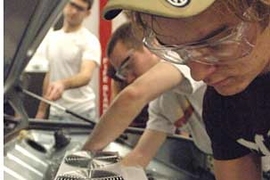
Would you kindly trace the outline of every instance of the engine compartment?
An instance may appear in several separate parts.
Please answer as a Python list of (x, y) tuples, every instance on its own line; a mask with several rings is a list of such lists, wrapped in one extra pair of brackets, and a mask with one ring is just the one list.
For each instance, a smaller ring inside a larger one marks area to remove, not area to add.
[[(150, 163), (146, 169), (138, 167), (123, 167), (118, 163), (120, 159), (128, 153), (135, 145), (140, 136), (137, 134), (127, 133), (108, 145), (100, 154), (90, 154), (92, 152), (82, 151), (81, 148), (91, 130), (86, 123), (72, 123), (69, 125), (58, 122), (58, 127), (55, 126), (56, 122), (42, 122), (42, 120), (32, 120), (32, 127), (35, 129), (28, 129), (22, 130), (12, 139), (4, 144), (4, 178), (7, 180), (16, 179), (39, 180), (82, 179), (116, 179), (131, 180), (138, 177), (154, 180), (163, 179), (169, 179), (190, 180), (201, 179), (209, 180), (213, 179), (209, 157), (198, 150), (193, 144), (192, 140), (186, 139), (168, 139), (159, 151), (156, 157)], [(55, 129), (47, 129), (43, 127), (52, 127), (54, 123)], [(186, 155), (185, 151), (193, 152)], [(172, 147), (178, 144), (182, 147)], [(175, 148), (180, 152), (175, 154)], [(37, 126), (40, 122), (42, 126)], [(58, 144), (61, 141), (62, 145)], [(109, 175), (113, 177), (106, 177)]]

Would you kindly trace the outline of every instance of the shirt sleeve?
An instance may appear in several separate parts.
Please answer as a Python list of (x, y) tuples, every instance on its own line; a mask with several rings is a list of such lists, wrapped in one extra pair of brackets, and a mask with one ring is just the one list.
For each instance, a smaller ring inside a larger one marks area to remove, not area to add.
[(82, 59), (85, 60), (91, 60), (96, 62), (98, 66), (101, 62), (101, 46), (99, 41), (96, 36), (95, 36), (92, 34), (88, 34), (86, 43), (83, 54), (82, 55)]
[(149, 109), (148, 107), (149, 115), (149, 119), (147, 123), (147, 129), (150, 129), (164, 132), (169, 134), (173, 134), (175, 131), (176, 127), (174, 126), (174, 122), (179, 119), (183, 115), (183, 111), (180, 103), (179, 102), (179, 96), (172, 91), (167, 91), (157, 98), (149, 103)]
[[(181, 74), (182, 74), (184, 78), (183, 81), (180, 82), (178, 86), (174, 88), (174, 92), (185, 95), (189, 95), (192, 94), (203, 86), (205, 86), (205, 84), (201, 81), (195, 81), (192, 77), (190, 72), (190, 68), (188, 66), (179, 64), (171, 63), (174, 67), (178, 69)], [(171, 62), (167, 62), (163, 60), (164, 63), (169, 63)]]

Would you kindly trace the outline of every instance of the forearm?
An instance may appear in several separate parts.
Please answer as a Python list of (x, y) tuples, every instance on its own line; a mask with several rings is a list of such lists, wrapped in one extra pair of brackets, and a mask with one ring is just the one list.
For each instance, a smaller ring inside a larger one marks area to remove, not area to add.
[[(105, 147), (107, 144), (116, 139), (139, 113), (145, 105), (165, 91), (170, 89), (176, 86), (182, 80), (182, 76), (176, 68), (171, 65), (167, 63), (160, 63), (146, 73), (135, 80), (132, 84), (127, 87), (117, 96), (115, 100), (105, 114), (101, 117), (100, 121), (94, 130), (84, 147), (84, 149), (95, 150), (99, 150)], [(170, 73), (169, 76), (165, 69), (169, 69)]]
[(110, 107), (102, 116), (100, 120), (94, 129), (88, 140), (82, 149), (95, 150), (101, 150), (111, 142), (115, 140), (129, 125), (135, 117), (136, 117), (147, 102), (144, 98), (138, 97), (138, 94), (134, 93), (129, 89), (124, 89), (117, 97)]
[(150, 162), (156, 154), (158, 150), (165, 140), (166, 138), (166, 133), (158, 131), (152, 130), (147, 129), (143, 134), (135, 147), (130, 153), (125, 156), (121, 162), (123, 165), (130, 166), (140, 166), (145, 168)]
[(69, 77), (70, 78), (67, 78), (60, 80), (62, 84), (63, 83), (65, 91), (67, 89), (71, 89), (81, 87), (87, 85), (91, 80), (91, 76), (86, 75), (82, 74), (77, 74), (77, 75)]
[(95, 69), (97, 65), (94, 61), (88, 60), (83, 60), (81, 66), (79, 73), (75, 74), (75, 75), (61, 80), (64, 86), (64, 89), (71, 89), (81, 87), (86, 85), (90, 82), (93, 75), (94, 69)]

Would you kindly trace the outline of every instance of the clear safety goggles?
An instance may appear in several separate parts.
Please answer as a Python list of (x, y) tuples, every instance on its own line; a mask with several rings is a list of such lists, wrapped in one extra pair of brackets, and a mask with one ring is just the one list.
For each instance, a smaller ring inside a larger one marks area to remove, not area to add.
[(147, 33), (143, 40), (144, 45), (153, 53), (162, 59), (169, 61), (173, 63), (182, 64), (186, 64), (190, 61), (197, 61), (203, 63), (209, 64), (213, 64), (226, 63), (243, 57), (247, 55), (251, 52), (253, 48), (254, 36), (257, 32), (257, 28), (253, 23), (241, 22), (236, 26), (226, 29), (217, 35), (206, 40), (186, 44), (178, 45), (163, 45), (159, 43), (154, 32), (151, 30), (147, 31)]
[(132, 60), (132, 58), (131, 57), (134, 51), (134, 49), (132, 49), (128, 51), (127, 56), (122, 62), (119, 68), (117, 69), (116, 70), (115, 76), (119, 79), (123, 81), (125, 81), (126, 80), (128, 75), (132, 70), (131, 64), (130, 64)]

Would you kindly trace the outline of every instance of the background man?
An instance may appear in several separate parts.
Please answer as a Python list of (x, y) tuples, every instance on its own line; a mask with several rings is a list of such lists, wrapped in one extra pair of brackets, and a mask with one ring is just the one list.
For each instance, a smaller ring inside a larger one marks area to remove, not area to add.
[[(143, 46), (142, 41), (137, 37), (133, 36), (131, 23), (126, 23), (118, 28), (113, 34), (107, 46), (107, 55), (116, 72), (110, 74), (115, 79), (130, 84), (120, 92), (120, 94), (114, 99), (113, 103), (102, 117), (100, 122), (110, 122), (102, 125), (102, 129), (96, 130), (88, 142), (84, 145), (84, 149), (89, 150), (99, 150), (105, 147), (111, 141), (115, 138), (129, 125), (144, 106), (151, 101), (149, 105), (149, 118), (146, 129), (135, 148), (123, 159), (122, 163), (126, 165), (138, 165), (146, 167), (166, 138), (167, 134), (173, 134), (176, 128), (181, 128), (190, 134), (194, 140), (196, 146), (202, 151), (211, 155), (210, 140), (206, 133), (201, 117), (201, 111), (202, 99), (205, 88), (204, 82), (196, 82), (190, 77), (189, 70), (186, 66), (180, 65), (181, 66), (162, 61)], [(109, 126), (114, 131), (107, 131)], [(171, 71), (163, 71), (169, 67)]]
[[(54, 101), (58, 104), (83, 116), (87, 118), (94, 119), (96, 118), (96, 114), (95, 95), (93, 90), (90, 85), (91, 78), (93, 77), (93, 73), (95, 69), (100, 63), (101, 53), (100, 44), (97, 38), (82, 25), (84, 19), (91, 14), (91, 8), (94, 0), (70, 0), (63, 10), (64, 19), (63, 26), (61, 29), (51, 33), (45, 38), (43, 46), (46, 57), (49, 62), (49, 70), (44, 79), (43, 88), (43, 94), (44, 98)], [(50, 111), (49, 119), (68, 120), (76, 119), (76, 118), (51, 106)], [(48, 105), (41, 101), (35, 118), (45, 118), (46, 112)]]

